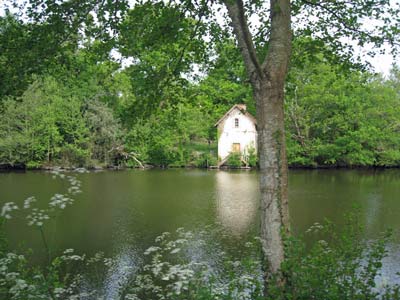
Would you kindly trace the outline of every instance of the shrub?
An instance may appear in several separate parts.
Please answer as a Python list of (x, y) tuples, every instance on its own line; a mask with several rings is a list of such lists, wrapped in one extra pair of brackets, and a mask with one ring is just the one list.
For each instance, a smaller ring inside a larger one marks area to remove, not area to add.
[(218, 163), (217, 158), (213, 155), (209, 153), (201, 153), (199, 157), (194, 161), (195, 166), (201, 168), (206, 168), (212, 166), (216, 166)]
[(309, 250), (301, 240), (294, 238), (287, 238), (285, 243), (286, 251), (286, 259), (281, 267), (286, 281), (284, 285), (280, 284), (281, 280), (274, 279), (269, 287), (267, 299), (282, 300), (296, 299), (303, 300), (314, 299), (335, 300), (344, 299), (348, 300), (369, 299), (400, 299), (399, 286), (395, 285), (377, 286), (376, 280), (381, 271), (383, 258), (387, 256), (386, 246), (391, 236), (390, 232), (384, 233), (380, 238), (373, 242), (367, 241), (361, 238), (362, 228), (359, 222), (359, 218), (353, 214), (348, 217), (343, 230), (339, 231), (334, 224), (327, 221), (323, 224), (316, 224), (309, 229), (308, 233), (327, 238), (318, 240)]
[(242, 165), (241, 157), (241, 153), (237, 152), (232, 152), (234, 153), (231, 153), (228, 159), (227, 164), (229, 167), (234, 168), (240, 168)]
[(258, 157), (256, 151), (254, 147), (250, 147), (248, 150), (248, 163), (250, 167), (256, 167), (258, 163)]

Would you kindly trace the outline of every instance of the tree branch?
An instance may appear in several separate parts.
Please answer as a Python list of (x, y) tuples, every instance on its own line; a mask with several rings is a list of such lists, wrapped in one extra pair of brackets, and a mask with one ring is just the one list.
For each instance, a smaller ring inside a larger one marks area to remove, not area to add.
[[(399, 45), (394, 38), (390, 39), (383, 35), (377, 35), (366, 30), (361, 30), (359, 26), (351, 25), (347, 22), (346, 17), (343, 17), (340, 13), (340, 11), (330, 7), (328, 5), (324, 5), (324, 1), (318, 1), (302, 0), (303, 3), (311, 7), (316, 7), (328, 13), (340, 23), (343, 27), (349, 31), (354, 33), (361, 37), (362, 36), (366, 37), (370, 42), (376, 43), (377, 41), (382, 42), (387, 42), (393, 45)], [(350, 2), (345, 2), (350, 5), (354, 5)]]
[(279, 77), (284, 78), (287, 71), (291, 50), (291, 41), (292, 37), (291, 28), (291, 21), (290, 0), (270, 0), (270, 7), (271, 31), (269, 41), (268, 40), (269, 45), (268, 52), (262, 65), (262, 69), (268, 72), (270, 77), (271, 73)]
[(251, 81), (254, 82), (254, 75), (260, 78), (264, 76), (256, 53), (251, 34), (250, 34), (246, 18), (244, 12), (243, 4), (242, 0), (224, 0), (224, 3), (227, 8), (230, 17), (232, 21), (232, 25), (236, 35), (239, 47), (243, 56), (245, 65)]

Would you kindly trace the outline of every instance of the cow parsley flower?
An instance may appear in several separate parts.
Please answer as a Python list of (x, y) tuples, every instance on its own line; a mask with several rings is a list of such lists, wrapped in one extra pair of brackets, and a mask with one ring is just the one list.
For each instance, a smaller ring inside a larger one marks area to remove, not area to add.
[(60, 194), (54, 194), (50, 200), (49, 205), (52, 208), (57, 208), (64, 209), (68, 204), (72, 204), (74, 200), (65, 196), (66, 195)]
[(48, 215), (46, 210), (34, 208), (33, 210), (32, 208), (32, 213), (27, 216), (28, 221), (29, 220), (28, 224), (29, 226), (33, 226), (34, 225), (38, 227), (42, 227), (44, 223), (44, 221), (49, 220), (49, 215)]
[(11, 215), (10, 214), (11, 212), (19, 209), (17, 205), (13, 202), (8, 202), (3, 205), (1, 213), (1, 216), (7, 219), (11, 219)]
[(34, 196), (30, 196), (32, 197), (27, 197), (29, 198), (25, 199), (23, 208), (26, 209), (30, 208), (31, 207), (31, 203), (35, 202), (37, 201), (35, 197)]

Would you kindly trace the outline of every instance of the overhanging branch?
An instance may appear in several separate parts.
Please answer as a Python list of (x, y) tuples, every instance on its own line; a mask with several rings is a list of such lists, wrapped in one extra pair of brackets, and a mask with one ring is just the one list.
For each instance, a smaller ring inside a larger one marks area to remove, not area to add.
[(244, 59), (245, 65), (250, 77), (250, 80), (253, 81), (255, 73), (259, 78), (263, 78), (263, 74), (260, 63), (257, 57), (251, 34), (250, 34), (245, 14), (242, 0), (224, 0), (224, 3), (227, 8), (230, 17), (232, 22), (232, 25), (236, 35), (238, 44)]

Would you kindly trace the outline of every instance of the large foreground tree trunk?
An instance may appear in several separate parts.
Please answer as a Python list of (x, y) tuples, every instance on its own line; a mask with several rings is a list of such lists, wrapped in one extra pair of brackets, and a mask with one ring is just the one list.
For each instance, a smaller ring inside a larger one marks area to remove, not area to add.
[(271, 274), (275, 274), (279, 271), (281, 263), (284, 258), (284, 251), (282, 237), (283, 233), (288, 233), (289, 226), (288, 196), (287, 191), (288, 175), (286, 153), (284, 124), (283, 103), (283, 93), (275, 87), (276, 83), (264, 83), (261, 90), (254, 93), (257, 106), (258, 134), (260, 173), (261, 209), (261, 237), (263, 252), (268, 263), (268, 268)]
[(242, 0), (226, 0), (225, 4), (232, 21), (232, 25), (250, 78), (257, 110), (257, 115), (260, 173), (261, 207), (261, 237), (263, 250), (267, 263), (267, 277), (279, 273), (280, 267), (284, 258), (283, 235), (289, 231), (289, 218), (287, 184), (288, 178), (288, 171), (286, 153), (284, 122), (284, 85), (291, 49), (290, 0), (270, 0), (271, 14), (270, 20), (271, 26), (267, 54), (264, 61), (260, 63), (254, 47), (245, 16)]

